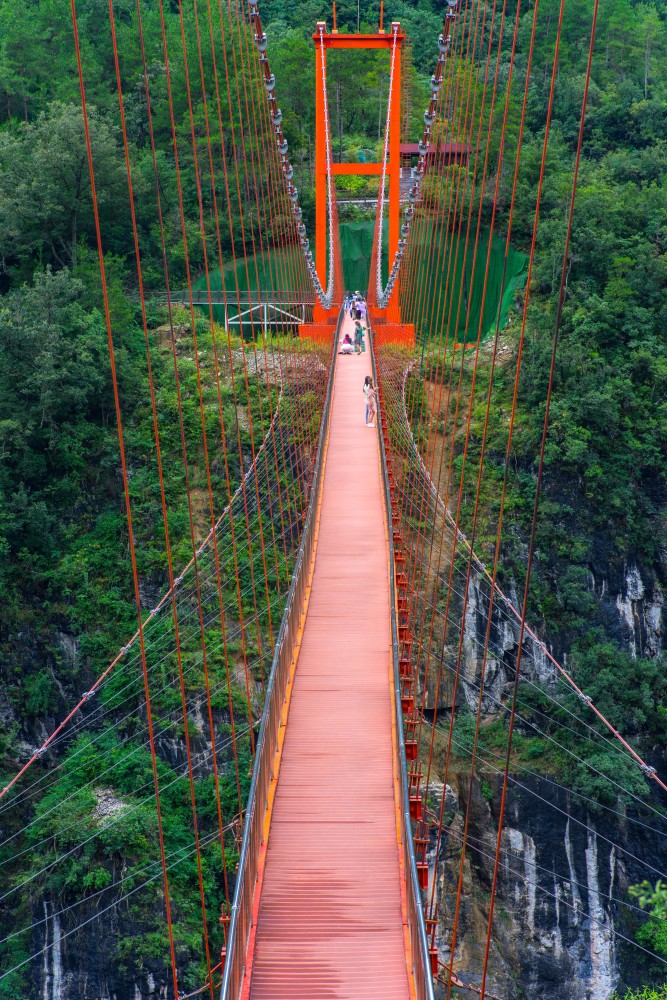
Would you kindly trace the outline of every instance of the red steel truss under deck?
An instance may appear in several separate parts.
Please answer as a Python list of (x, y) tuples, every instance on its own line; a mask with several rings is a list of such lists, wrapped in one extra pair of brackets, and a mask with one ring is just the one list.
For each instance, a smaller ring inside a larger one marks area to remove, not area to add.
[[(407, 1000), (413, 995), (407, 972), (395, 790), (388, 557), (377, 431), (365, 427), (363, 380), (372, 370), (368, 351), (360, 356), (338, 356), (324, 478), (319, 536), (311, 594), (293, 688), (261, 886), (255, 936), (249, 957), (250, 980), (242, 994), (252, 1000)], [(349, 319), (342, 332), (352, 332)]]

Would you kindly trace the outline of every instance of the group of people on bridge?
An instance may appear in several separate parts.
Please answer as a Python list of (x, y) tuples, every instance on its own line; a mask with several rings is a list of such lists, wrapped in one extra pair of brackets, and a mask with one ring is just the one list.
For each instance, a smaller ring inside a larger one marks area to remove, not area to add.
[[(338, 347), (339, 353), (345, 355), (355, 354), (360, 355), (365, 353), (364, 335), (366, 330), (361, 321), (367, 314), (366, 303), (358, 291), (353, 294), (347, 294), (344, 303), (344, 315), (343, 330), (347, 330), (340, 339)], [(377, 400), (376, 389), (371, 375), (365, 374), (363, 386), (363, 392), (365, 403), (365, 423), (367, 427), (376, 427)], [(355, 323), (352, 337), (349, 331), (350, 319)]]
[(362, 325), (362, 321), (366, 316), (366, 304), (358, 291), (353, 294), (347, 295), (344, 302), (344, 310), (355, 323), (353, 337), (346, 332), (339, 344), (339, 354), (361, 354), (365, 352), (364, 335), (367, 329)]

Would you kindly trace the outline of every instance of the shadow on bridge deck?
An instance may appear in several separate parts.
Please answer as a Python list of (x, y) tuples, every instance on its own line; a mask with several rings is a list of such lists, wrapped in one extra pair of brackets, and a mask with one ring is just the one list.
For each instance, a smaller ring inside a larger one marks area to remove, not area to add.
[(318, 545), (309, 604), (296, 669), (265, 858), (262, 867), (246, 978), (242, 995), (253, 1000), (318, 1000), (326, 998), (402, 1000), (413, 996), (406, 963), (405, 910), (397, 809), (397, 760), (392, 728), (392, 677), (390, 599), (387, 544), (377, 431), (365, 428), (362, 384), (371, 367), (370, 354), (338, 356), (322, 495)]

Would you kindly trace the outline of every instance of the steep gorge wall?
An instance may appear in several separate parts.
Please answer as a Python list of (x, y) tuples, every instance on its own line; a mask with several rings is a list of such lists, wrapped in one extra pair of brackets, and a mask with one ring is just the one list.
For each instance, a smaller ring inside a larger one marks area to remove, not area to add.
[[(626, 820), (603, 811), (589, 811), (546, 779), (522, 777), (523, 788), (510, 787), (503, 835), (491, 949), (489, 991), (505, 1000), (609, 1000), (619, 984), (640, 985), (661, 974), (641, 952), (626, 943), (641, 922), (641, 914), (624, 906), (628, 887), (648, 877), (643, 858), (662, 871), (667, 865), (667, 820), (654, 816), (650, 828), (643, 812), (628, 808)], [(462, 898), (455, 951), (455, 969), (463, 983), (480, 984), (496, 845), (500, 782), (491, 780), (495, 787), (489, 802), (475, 779), (472, 792)], [(441, 961), (450, 962), (465, 803), (468, 799), (469, 773), (453, 773), (447, 796), (447, 831), (436, 858), (435, 837), (429, 852), (430, 884), (441, 903), (441, 920), (437, 942)]]
[[(628, 908), (628, 888), (667, 869), (667, 819), (639, 806), (617, 803), (616, 811), (584, 802), (544, 777), (516, 772), (523, 788), (511, 783), (504, 826), (497, 900), (495, 908), (488, 990), (504, 1000), (610, 1000), (617, 988), (662, 981), (665, 972), (630, 943), (645, 917), (635, 908)], [(478, 986), (481, 978), (497, 832), (501, 778), (485, 770), (483, 788), (475, 777), (470, 798), (469, 836), (453, 967), (462, 981)], [(589, 578), (596, 601), (596, 618), (610, 638), (633, 656), (655, 657), (665, 651), (665, 588), (655, 572), (635, 563), (609, 575)], [(429, 857), (430, 889), (441, 900), (438, 945), (441, 962), (450, 962), (462, 833), (471, 776), (465, 765), (451, 768), (446, 800), (447, 831), (436, 857), (436, 839), (432, 833)], [(476, 711), (489, 597), (489, 581), (479, 572), (472, 577), (465, 620), (458, 709)], [(491, 631), (491, 653), (485, 666), (484, 718), (495, 715), (511, 693), (520, 629), (495, 605)], [(531, 638), (525, 640), (521, 675), (553, 689), (556, 681), (555, 670)], [(439, 708), (444, 725), (449, 716), (450, 684), (440, 693)], [(667, 762), (659, 753), (651, 762), (664, 774)], [(553, 651), (568, 661), (562, 646)]]

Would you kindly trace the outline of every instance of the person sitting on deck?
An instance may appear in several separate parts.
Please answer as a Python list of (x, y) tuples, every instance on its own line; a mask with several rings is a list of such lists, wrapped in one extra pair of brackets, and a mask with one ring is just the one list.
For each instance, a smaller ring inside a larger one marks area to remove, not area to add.
[(351, 354), (354, 352), (354, 348), (351, 337), (346, 333), (340, 345), (340, 354)]

